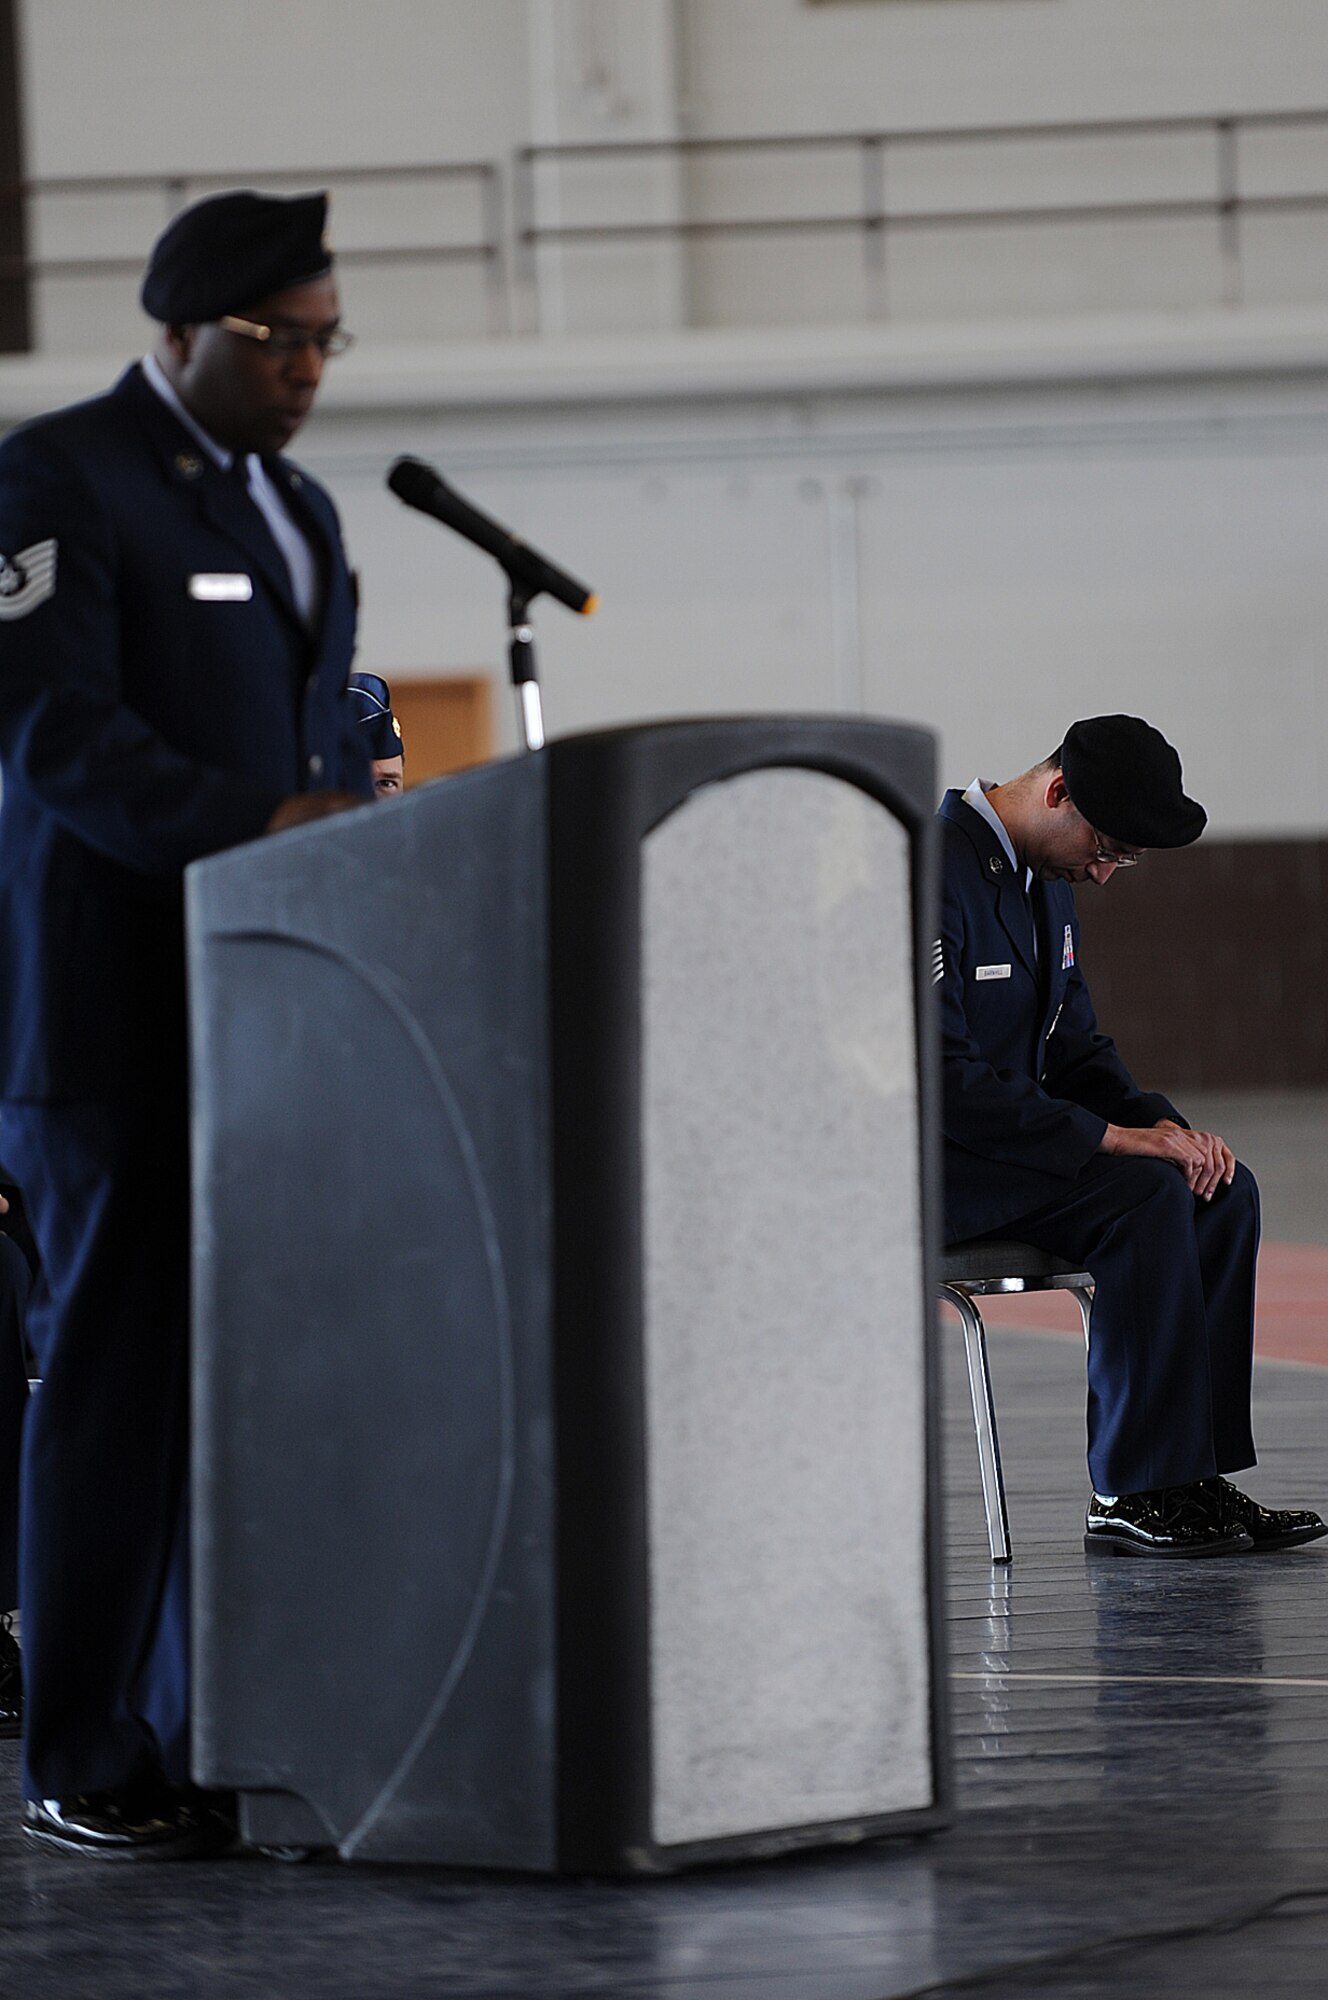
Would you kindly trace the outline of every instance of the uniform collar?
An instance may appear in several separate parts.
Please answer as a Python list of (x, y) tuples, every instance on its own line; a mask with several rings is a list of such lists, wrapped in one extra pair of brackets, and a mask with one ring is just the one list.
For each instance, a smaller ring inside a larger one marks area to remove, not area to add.
[(982, 874), (994, 899), (995, 913), (1019, 957), (1035, 977), (1037, 973), (1037, 951), (1034, 944), (1033, 923), (1037, 920), (1021, 878), (1023, 872), (1009, 862), (1010, 849), (1006, 841), (998, 837), (990, 822), (995, 814), (978, 810), (958, 789), (946, 792), (940, 810), (942, 816), (958, 825), (972, 846)]
[[(293, 593), (290, 568), (260, 510), (239, 480), (226, 476), (220, 459), (233, 457), (216, 444), (172, 397), (160, 393), (148, 371), (148, 359), (125, 370), (113, 393), (125, 396), (139, 411), (153, 449), (163, 456), (169, 478), (182, 496), (187, 492), (210, 523), (238, 545), (271, 585), (280, 605), (308, 636)], [(297, 476), (276, 460), (273, 467), (282, 475), (283, 497), (294, 483)], [(318, 554), (328, 539), (327, 529), (319, 520), (313, 524), (319, 537)]]
[(185, 427), (217, 466), (224, 471), (229, 470), (235, 455), (212, 438), (187, 409), (153, 353), (143, 356), (141, 365), (143, 376), (151, 389)]
[[(994, 782), (975, 778), (963, 797), (963, 802), (983, 818), (998, 837), (1017, 879), (1021, 872), (1016, 852), (1006, 827), (986, 797), (986, 792), (993, 788)], [(1026, 891), (1032, 886), (1032, 868), (1024, 868), (1023, 873), (1023, 885)]]

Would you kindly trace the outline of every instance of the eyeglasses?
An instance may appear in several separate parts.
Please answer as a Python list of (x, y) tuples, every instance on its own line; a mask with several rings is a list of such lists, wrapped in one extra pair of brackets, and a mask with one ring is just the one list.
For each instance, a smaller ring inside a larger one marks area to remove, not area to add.
[(270, 354), (284, 358), (294, 357), (311, 344), (323, 359), (334, 358), (346, 352), (354, 342), (354, 335), (341, 328), (313, 332), (297, 327), (274, 327), (225, 314), (216, 323), (226, 330), (262, 343)]
[(1108, 849), (1102, 845), (1101, 836), (1094, 832), (1094, 839), (1098, 843), (1092, 859), (1094, 863), (1110, 864), (1118, 868), (1129, 868), (1137, 865), (1142, 857), (1136, 852), (1119, 852)]

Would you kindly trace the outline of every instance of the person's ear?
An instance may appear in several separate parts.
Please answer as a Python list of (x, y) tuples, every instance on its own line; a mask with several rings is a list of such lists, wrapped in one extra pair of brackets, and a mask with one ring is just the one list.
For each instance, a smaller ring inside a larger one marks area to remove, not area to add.
[(169, 324), (164, 329), (164, 336), (167, 344), (174, 357), (181, 363), (186, 363), (190, 360), (194, 347), (198, 330), (196, 326), (185, 324)]
[(1068, 791), (1061, 770), (1056, 770), (1048, 782), (1044, 795), (1044, 802), (1049, 809), (1054, 810), (1070, 803)]

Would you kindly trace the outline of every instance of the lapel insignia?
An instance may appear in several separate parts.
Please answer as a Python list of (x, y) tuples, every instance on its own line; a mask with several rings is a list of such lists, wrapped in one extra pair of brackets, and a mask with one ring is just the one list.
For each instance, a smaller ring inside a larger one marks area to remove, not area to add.
[(988, 867), (991, 873), (995, 876), (1000, 875), (1003, 871), (1004, 864), (1002, 858), (998, 855), (992, 855), (989, 859)]
[(1061, 970), (1071, 969), (1075, 963), (1075, 957), (1072, 927), (1068, 922), (1064, 928), (1063, 949), (1062, 953)]
[(203, 472), (203, 461), (197, 454), (187, 451), (180, 451), (175, 457), (174, 468), (181, 477), (192, 480), (198, 478)]

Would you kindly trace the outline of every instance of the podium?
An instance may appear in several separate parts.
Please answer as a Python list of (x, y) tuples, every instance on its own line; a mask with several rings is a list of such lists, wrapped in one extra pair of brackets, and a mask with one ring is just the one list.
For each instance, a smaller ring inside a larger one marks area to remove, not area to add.
[(628, 1874), (937, 1826), (949, 1803), (934, 1376), (935, 1084), (931, 1023), (933, 741), (918, 729), (834, 717), (677, 722), (577, 737), (195, 864), (187, 879), (194, 1111), (194, 1777), (239, 1792), (245, 1834), (269, 1848), (334, 1847), (344, 1858)]

